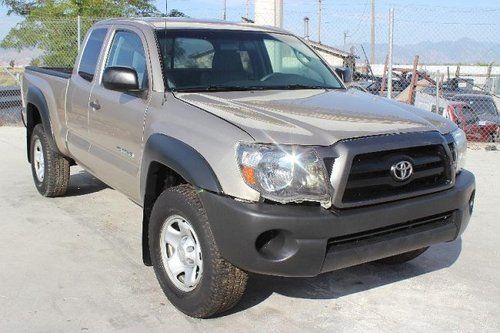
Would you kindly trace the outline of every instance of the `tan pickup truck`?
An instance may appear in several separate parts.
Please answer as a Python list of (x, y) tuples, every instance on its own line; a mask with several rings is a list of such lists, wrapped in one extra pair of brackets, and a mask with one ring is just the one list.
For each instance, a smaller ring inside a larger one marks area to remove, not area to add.
[(196, 317), (209, 317), (235, 306), (245, 290), (248, 272), (282, 276), (310, 276), (366, 262), (403, 263), (423, 253), (430, 245), (456, 240), (467, 226), (473, 209), (475, 187), (474, 176), (463, 168), (466, 148), (466, 136), (456, 125), (440, 116), (387, 99), (347, 89), (337, 73), (301, 39), (283, 30), (249, 24), (166, 19), (118, 19), (99, 22), (90, 29), (73, 69), (27, 67), (23, 80), (24, 119), (27, 130), (28, 156), (37, 190), (46, 197), (63, 196), (70, 181), (70, 166), (77, 164), (143, 208), (143, 262), (153, 266), (160, 284), (169, 300), (184, 313)]

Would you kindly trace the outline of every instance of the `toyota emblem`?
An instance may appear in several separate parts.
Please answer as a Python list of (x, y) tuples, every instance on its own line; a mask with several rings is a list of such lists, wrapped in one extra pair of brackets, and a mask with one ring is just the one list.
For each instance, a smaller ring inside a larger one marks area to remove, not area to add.
[(397, 181), (401, 182), (405, 181), (409, 179), (413, 173), (413, 167), (412, 163), (406, 160), (403, 160), (392, 165), (390, 171), (393, 178)]

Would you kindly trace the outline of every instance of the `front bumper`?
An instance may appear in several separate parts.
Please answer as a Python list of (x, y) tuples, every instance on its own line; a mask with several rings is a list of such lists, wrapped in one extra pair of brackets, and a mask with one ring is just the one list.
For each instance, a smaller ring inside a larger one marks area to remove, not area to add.
[(285, 276), (315, 276), (321, 273), (355, 265), (414, 250), (435, 244), (454, 240), (465, 230), (471, 215), (475, 189), (475, 181), (472, 173), (464, 170), (456, 177), (455, 187), (444, 191), (393, 202), (356, 208), (337, 210), (327, 210), (318, 206), (239, 202), (231, 198), (203, 191), (200, 196), (208, 215), (213, 233), (221, 255), (227, 260), (243, 270), (263, 274)]

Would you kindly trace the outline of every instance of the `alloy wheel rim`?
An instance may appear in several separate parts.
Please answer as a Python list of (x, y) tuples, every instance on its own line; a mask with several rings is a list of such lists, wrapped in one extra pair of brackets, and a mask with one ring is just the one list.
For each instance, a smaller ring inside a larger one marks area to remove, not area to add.
[(203, 265), (201, 247), (197, 236), (192, 226), (186, 219), (179, 215), (171, 215), (165, 222), (162, 228), (160, 239), (160, 248), (163, 265), (168, 276), (172, 283), (179, 289), (186, 292), (192, 291), (199, 283), (201, 279), (203, 271)]
[(40, 139), (36, 139), (35, 143), (34, 144), (33, 159), (34, 167), (37, 178), (39, 182), (43, 182), (44, 178), (44, 173), (45, 169), (44, 160), (43, 147), (41, 143)]

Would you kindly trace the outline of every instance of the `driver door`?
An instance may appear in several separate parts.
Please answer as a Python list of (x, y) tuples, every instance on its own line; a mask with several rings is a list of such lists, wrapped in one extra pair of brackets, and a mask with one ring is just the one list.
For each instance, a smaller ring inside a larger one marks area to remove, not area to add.
[(103, 86), (100, 79), (94, 87), (90, 96), (89, 127), (91, 142), (90, 152), (94, 158), (93, 169), (111, 186), (118, 189), (133, 198), (138, 198), (137, 180), (142, 154), (144, 118), (150, 102), (150, 70), (148, 61), (146, 40), (140, 31), (127, 27), (115, 26), (112, 38), (103, 63), (101, 75), (105, 68), (116, 66), (126, 67), (136, 70), (142, 92), (122, 92), (110, 90)]

